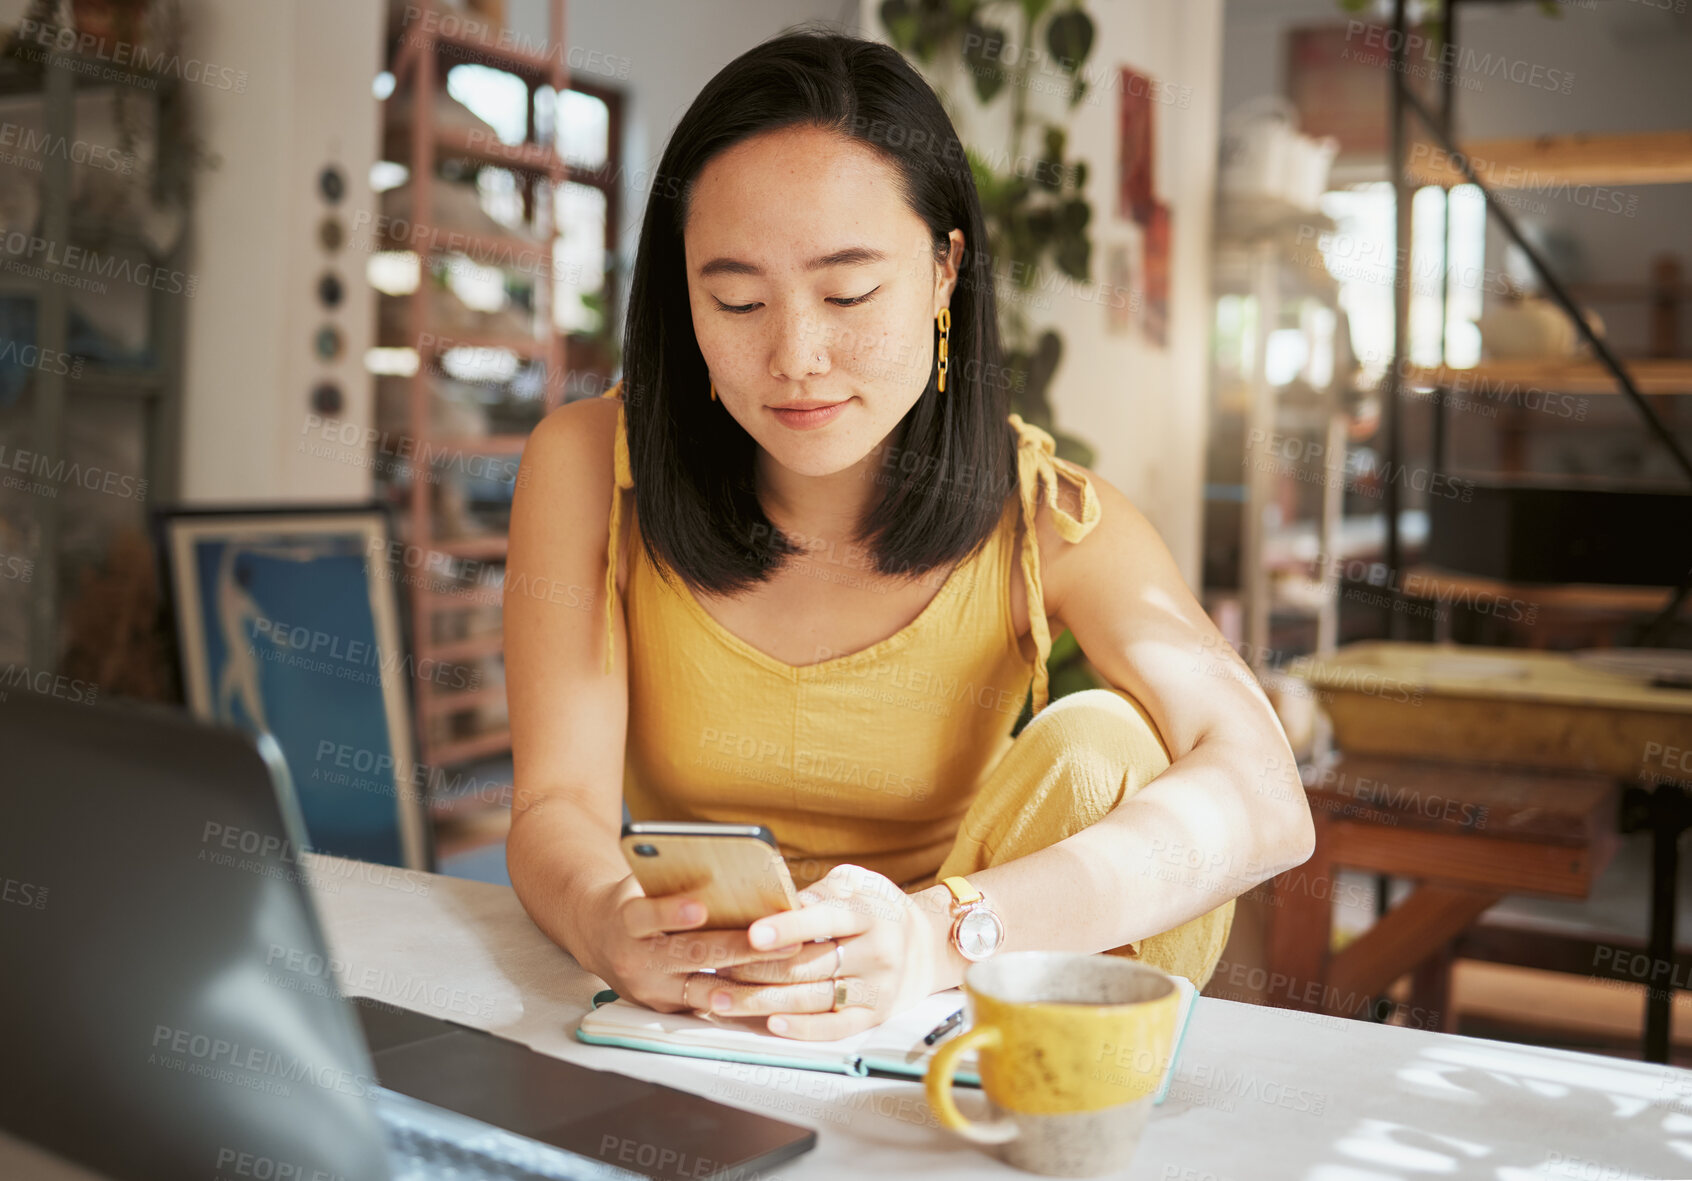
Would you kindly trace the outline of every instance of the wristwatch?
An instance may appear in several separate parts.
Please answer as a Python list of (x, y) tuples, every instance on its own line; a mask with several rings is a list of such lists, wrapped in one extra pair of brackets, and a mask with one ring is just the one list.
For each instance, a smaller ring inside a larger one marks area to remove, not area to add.
[(951, 942), (963, 957), (973, 962), (984, 960), (999, 950), (1005, 942), (1005, 930), (1003, 922), (981, 893), (962, 876), (953, 876), (942, 881), (954, 898), (952, 910), (953, 920), (950, 932)]

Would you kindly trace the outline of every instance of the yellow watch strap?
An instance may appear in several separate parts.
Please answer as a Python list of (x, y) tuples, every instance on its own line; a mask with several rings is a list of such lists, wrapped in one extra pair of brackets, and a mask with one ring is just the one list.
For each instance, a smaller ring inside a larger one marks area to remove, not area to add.
[(957, 903), (962, 904), (972, 903), (981, 900), (982, 894), (962, 876), (953, 876), (943, 880), (943, 884), (947, 887)]

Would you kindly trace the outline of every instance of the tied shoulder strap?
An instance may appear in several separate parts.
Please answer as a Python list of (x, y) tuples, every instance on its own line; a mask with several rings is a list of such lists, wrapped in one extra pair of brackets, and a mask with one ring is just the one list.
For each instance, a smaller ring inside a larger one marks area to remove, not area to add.
[(608, 674), (612, 671), (614, 660), (614, 602), (616, 595), (616, 574), (621, 528), (621, 507), (624, 491), (632, 488), (632, 474), (627, 445), (625, 411), (620, 395), (622, 385), (620, 381), (604, 393), (601, 397), (617, 397), (618, 403), (613, 445), (614, 484), (609, 519), (605, 597), (606, 649), (603, 670)]
[[(1021, 567), (1026, 585), (1030, 628), (1037, 647), (1032, 692), (1032, 714), (1038, 714), (1048, 702), (1049, 686), (1048, 660), (1052, 641), (1046, 616), (1034, 521), (1044, 482), (1043, 498), (1050, 509), (1058, 532), (1067, 542), (1078, 542), (1090, 532), (1099, 520), (1101, 511), (1096, 491), (1084, 470), (1067, 460), (1057, 457), (1055, 440), (1049, 433), (1013, 412), (1007, 418), (1019, 434), (1017, 457), (1019, 486), (1024, 526)], [(1059, 506), (1057, 498), (1057, 477), (1061, 473), (1081, 490), (1081, 516), (1077, 518)]]

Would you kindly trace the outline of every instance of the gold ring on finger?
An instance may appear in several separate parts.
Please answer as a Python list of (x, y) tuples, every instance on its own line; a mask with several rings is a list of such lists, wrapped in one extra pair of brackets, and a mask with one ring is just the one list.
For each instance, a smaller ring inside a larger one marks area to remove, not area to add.
[(838, 1012), (847, 1003), (848, 991), (847, 984), (843, 978), (836, 977), (832, 979), (833, 989), (833, 1002), (830, 1009), (831, 1012)]
[(693, 1005), (689, 997), (689, 990), (695, 977), (704, 974), (697, 972), (689, 972), (684, 979), (682, 994), (683, 1006), (696, 1012), (700, 1011)]

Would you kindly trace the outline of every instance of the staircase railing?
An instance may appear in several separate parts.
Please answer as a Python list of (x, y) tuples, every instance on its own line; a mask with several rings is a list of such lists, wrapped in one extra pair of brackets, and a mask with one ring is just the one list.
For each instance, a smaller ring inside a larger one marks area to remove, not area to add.
[[(1401, 389), (1406, 368), (1410, 288), (1404, 269), (1409, 260), (1410, 203), (1413, 189), (1408, 169), (1409, 147), (1403, 112), (1411, 111), (1468, 182), (1482, 194), (1487, 212), (1521, 251), (1542, 284), (1616, 383), (1630, 405), (1692, 483), (1692, 459), (1640, 392), (1624, 362), (1616, 356), (1601, 332), (1595, 330), (1543, 256), (1525, 235), (1505, 205), (1477, 175), (1467, 155), (1459, 149), (1452, 130), (1450, 78), (1444, 89), (1445, 109), (1437, 119), (1408, 84), (1407, 0), (1395, 0), (1391, 46), (1392, 181), (1394, 189), (1397, 232), (1393, 262), (1394, 324), (1392, 365), (1382, 386), (1387, 428), (1387, 472), (1402, 470), (1402, 436), (1399, 417)], [(1666, 606), (1646, 627), (1640, 639), (1649, 645), (1666, 638), (1670, 624), (1692, 590), (1691, 565)], [(1385, 491), (1387, 565), (1399, 571), (1402, 559), (1397, 481), (1389, 481)], [(1442, 0), (1442, 25), (1448, 45), (1454, 43), (1454, 0)], [(1393, 611), (1390, 624), (1392, 637), (1401, 638), (1406, 613)], [(1436, 403), (1436, 440), (1443, 440), (1443, 400)], [(1444, 447), (1436, 444), (1436, 464)], [(1442, 295), (1445, 287), (1442, 265)]]

